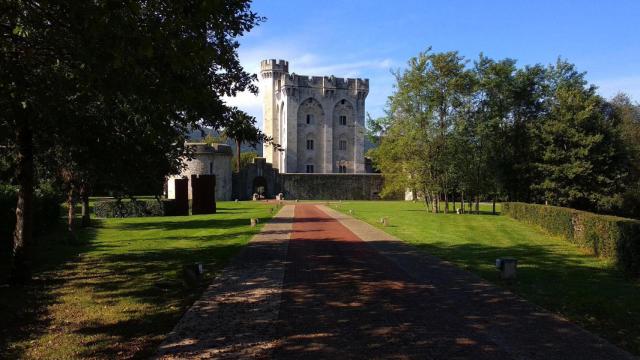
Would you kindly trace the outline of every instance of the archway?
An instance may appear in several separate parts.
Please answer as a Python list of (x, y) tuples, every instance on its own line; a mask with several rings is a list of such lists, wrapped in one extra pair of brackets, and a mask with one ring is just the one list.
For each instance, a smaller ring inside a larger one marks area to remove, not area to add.
[(258, 194), (259, 198), (266, 198), (268, 195), (267, 183), (266, 179), (262, 176), (258, 176), (254, 178), (253, 183), (253, 189), (252, 193), (254, 194)]

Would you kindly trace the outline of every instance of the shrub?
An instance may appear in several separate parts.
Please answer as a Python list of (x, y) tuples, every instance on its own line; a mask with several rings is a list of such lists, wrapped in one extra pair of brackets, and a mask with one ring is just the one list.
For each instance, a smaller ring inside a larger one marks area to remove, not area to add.
[(175, 212), (175, 200), (171, 199), (163, 199), (159, 201), (154, 199), (148, 200), (133, 200), (129, 201), (115, 200), (98, 201), (94, 206), (94, 214), (99, 217), (110, 218), (140, 217), (159, 216), (164, 216), (173, 215)]
[(503, 212), (513, 218), (526, 223), (540, 226), (551, 234), (563, 236), (567, 240), (591, 251), (594, 255), (613, 259), (622, 270), (629, 275), (634, 276), (640, 275), (640, 221), (636, 220), (605, 215), (600, 215), (568, 208), (512, 202), (503, 204)]

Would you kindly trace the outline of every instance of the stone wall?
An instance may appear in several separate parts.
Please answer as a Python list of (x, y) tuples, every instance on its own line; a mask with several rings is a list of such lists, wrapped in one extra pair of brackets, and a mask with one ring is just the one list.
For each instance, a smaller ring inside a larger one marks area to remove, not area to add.
[(383, 176), (378, 174), (295, 174), (288, 173), (278, 175), (279, 190), (284, 194), (286, 200), (300, 199), (298, 200), (373, 200), (378, 199), (383, 186)]
[[(218, 144), (206, 145), (202, 143), (188, 143), (187, 145), (192, 147), (194, 151), (193, 158), (183, 160), (186, 166), (179, 175), (170, 176), (167, 180), (167, 197), (171, 199), (175, 198), (175, 190), (174, 179), (185, 178), (190, 179), (192, 175), (216, 175), (216, 185), (215, 198), (220, 201), (227, 200), (231, 200), (232, 194), (232, 152), (230, 146), (223, 144)], [(188, 197), (192, 199), (192, 188), (190, 184), (188, 188), (189, 192)]]

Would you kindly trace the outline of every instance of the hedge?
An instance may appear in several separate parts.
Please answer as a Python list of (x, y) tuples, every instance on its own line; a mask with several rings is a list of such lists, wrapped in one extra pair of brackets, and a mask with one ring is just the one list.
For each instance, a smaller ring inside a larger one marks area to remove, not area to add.
[(605, 215), (600, 215), (574, 209), (552, 206), (512, 202), (503, 204), (503, 213), (513, 218), (526, 223), (540, 226), (551, 234), (562, 236), (569, 241), (581, 247), (588, 249), (594, 255), (613, 259), (616, 263), (626, 274), (636, 277), (640, 275), (640, 221), (636, 220)]
[(175, 214), (176, 201), (173, 199), (166, 199), (158, 200), (152, 199), (146, 200), (133, 200), (129, 201), (115, 200), (108, 200), (96, 202), (94, 205), (94, 212), (97, 217), (110, 218), (141, 217), (158, 216), (169, 216)]

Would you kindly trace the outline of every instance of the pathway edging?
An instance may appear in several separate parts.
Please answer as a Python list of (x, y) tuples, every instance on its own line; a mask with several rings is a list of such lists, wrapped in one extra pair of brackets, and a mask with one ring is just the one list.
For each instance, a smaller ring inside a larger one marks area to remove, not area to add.
[(287, 205), (282, 208), (261, 230), (219, 275), (203, 294), (184, 315), (159, 348), (157, 358), (161, 359), (226, 358), (230, 359), (247, 358), (268, 358), (270, 353), (277, 344), (274, 323), (277, 321), (281, 298), (287, 248), (293, 222), (294, 206)]

